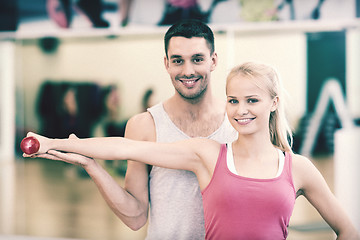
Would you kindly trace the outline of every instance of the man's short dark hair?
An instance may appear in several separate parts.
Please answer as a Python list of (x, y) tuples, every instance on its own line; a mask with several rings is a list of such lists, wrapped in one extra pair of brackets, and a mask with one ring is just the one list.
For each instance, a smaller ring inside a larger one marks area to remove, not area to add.
[(213, 32), (208, 25), (201, 21), (193, 19), (189, 20), (187, 20), (181, 21), (171, 26), (166, 33), (164, 39), (166, 57), (168, 53), (168, 48), (169, 42), (172, 37), (186, 37), (184, 38), (200, 37), (205, 39), (208, 45), (211, 54), (215, 51), (214, 40), (214, 36)]

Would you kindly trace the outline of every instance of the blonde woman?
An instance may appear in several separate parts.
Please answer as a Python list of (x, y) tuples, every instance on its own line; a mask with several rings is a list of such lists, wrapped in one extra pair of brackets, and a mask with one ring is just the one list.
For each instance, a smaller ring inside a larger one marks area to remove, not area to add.
[[(168, 168), (189, 170), (196, 174), (202, 193), (205, 219), (206, 239), (286, 239), (288, 235), (288, 226), (297, 195), (303, 195), (313, 205), (338, 236), (338, 239), (351, 240), (360, 238), (355, 228), (333, 194), (322, 176), (309, 159), (293, 153), (288, 139), (291, 139), (291, 132), (285, 117), (280, 81), (276, 72), (271, 66), (258, 63), (248, 62), (233, 68), (227, 78), (226, 89), (227, 100), (226, 109), (229, 120), (238, 133), (238, 138), (233, 142), (222, 144), (212, 140), (201, 138), (188, 139), (172, 143), (160, 143), (136, 141), (118, 137), (109, 138), (67, 139), (51, 139), (31, 133), (27, 134), (37, 137), (40, 142), (40, 151), (33, 156), (65, 161), (80, 165), (86, 169), (97, 163), (94, 159), (119, 160), (128, 159)], [(92, 158), (74, 157), (72, 153), (81, 154)]]

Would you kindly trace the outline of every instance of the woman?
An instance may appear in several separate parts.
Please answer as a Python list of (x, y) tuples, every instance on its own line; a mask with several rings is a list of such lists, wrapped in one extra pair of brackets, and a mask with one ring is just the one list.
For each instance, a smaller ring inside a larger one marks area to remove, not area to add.
[[(159, 143), (135, 141), (118, 137), (109, 138), (67, 139), (50, 139), (31, 133), (27, 134), (37, 137), (40, 142), (39, 152), (31, 156), (66, 161), (68, 154), (75, 153), (98, 159), (113, 160), (130, 159), (162, 167), (193, 171), (198, 179), (203, 197), (206, 233), (206, 239), (286, 239), (288, 233), (287, 229), (297, 195), (304, 195), (308, 200), (320, 213), (340, 239), (360, 239), (359, 235), (316, 167), (305, 157), (292, 153), (288, 139), (291, 139), (291, 132), (285, 117), (280, 82), (274, 69), (267, 65), (249, 62), (234, 68), (228, 76), (226, 85), (227, 103), (226, 108), (228, 117), (232, 125), (238, 132), (238, 139), (232, 143), (220, 144), (212, 140), (199, 138), (185, 140), (174, 143)], [(78, 162), (70, 161), (86, 168), (91, 164), (97, 164), (96, 161), (90, 161), (79, 158)]]

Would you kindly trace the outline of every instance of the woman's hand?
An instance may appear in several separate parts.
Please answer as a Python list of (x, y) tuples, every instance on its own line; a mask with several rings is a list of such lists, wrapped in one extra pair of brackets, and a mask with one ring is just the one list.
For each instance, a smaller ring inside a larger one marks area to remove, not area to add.
[[(43, 158), (51, 160), (61, 161), (76, 165), (83, 167), (85, 167), (92, 163), (96, 162), (95, 161), (94, 159), (78, 154), (59, 151), (50, 149), (51, 150), (47, 150), (50, 148), (49, 143), (48, 143), (50, 139), (34, 133), (30, 132), (27, 135), (27, 137), (32, 136), (36, 138), (40, 143), (40, 148), (38, 152), (34, 154), (29, 155), (24, 153), (23, 155), (24, 157), (39, 158)], [(71, 134), (68, 139), (76, 139), (78, 138), (75, 134)]]
[(29, 132), (26, 137), (32, 137), (36, 138), (39, 142), (40, 143), (40, 147), (38, 151), (36, 153), (32, 154), (28, 154), (24, 153), (23, 156), (26, 157), (36, 157), (37, 155), (46, 153), (50, 148), (50, 141), (51, 139), (40, 135), (32, 132)]

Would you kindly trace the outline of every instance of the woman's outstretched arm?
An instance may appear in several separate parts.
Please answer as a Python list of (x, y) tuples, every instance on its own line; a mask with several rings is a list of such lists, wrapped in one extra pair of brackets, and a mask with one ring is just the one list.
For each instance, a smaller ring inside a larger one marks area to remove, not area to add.
[(40, 141), (40, 148), (38, 152), (32, 155), (23, 155), (26, 157), (41, 157), (42, 154), (46, 154), (51, 150), (56, 150), (71, 153), (75, 153), (97, 159), (108, 160), (123, 160), (130, 159), (152, 165), (168, 168), (189, 170), (196, 172), (200, 165), (205, 165), (201, 158), (203, 149), (213, 142), (212, 140), (204, 139), (190, 139), (179, 141), (175, 143), (159, 143), (143, 141), (137, 141), (120, 137), (110, 137), (88, 138), (79, 139), (75, 138), (65, 139), (51, 139), (31, 132), (26, 136), (33, 136)]

